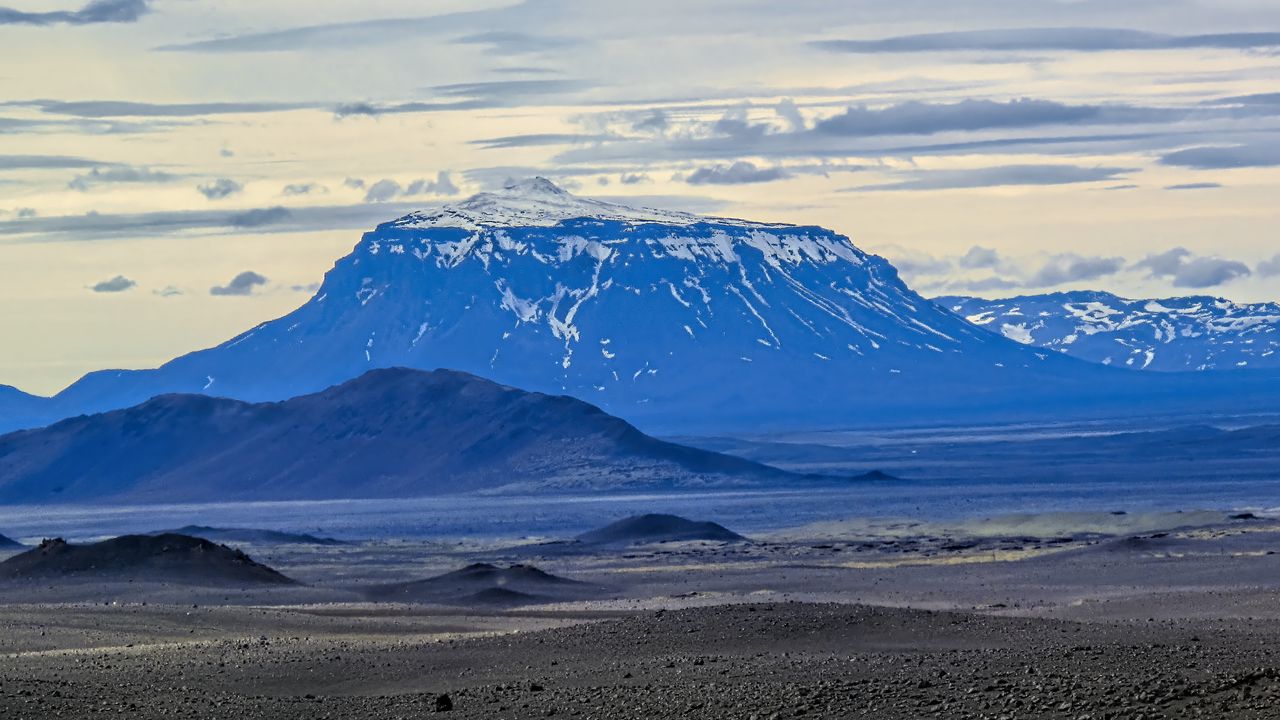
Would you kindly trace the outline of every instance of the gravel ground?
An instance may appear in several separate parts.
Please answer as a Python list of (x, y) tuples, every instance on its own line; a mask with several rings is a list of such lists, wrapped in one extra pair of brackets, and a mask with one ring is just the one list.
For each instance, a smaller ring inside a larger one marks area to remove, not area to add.
[[(0, 717), (22, 720), (42, 718), (418, 718), (429, 714), (461, 718), (786, 718), (1274, 718), (1280, 705), (1280, 623), (1237, 620), (1079, 622), (831, 604), (771, 603), (637, 613), (616, 619), (554, 618), (539, 615), (459, 618), (381, 616), (373, 621), (357, 612), (317, 615), (288, 609), (219, 608), (219, 624), (247, 634), (242, 637), (9, 654), (0, 661)], [(579, 622), (569, 626), (471, 638), (464, 633), (508, 630), (513, 623)], [(149, 608), (130, 615), (141, 626), (152, 612), (172, 624), (175, 609)], [(81, 623), (122, 610), (75, 608)], [(1, 621), (6, 628), (22, 619), (22, 609), (10, 609)]]

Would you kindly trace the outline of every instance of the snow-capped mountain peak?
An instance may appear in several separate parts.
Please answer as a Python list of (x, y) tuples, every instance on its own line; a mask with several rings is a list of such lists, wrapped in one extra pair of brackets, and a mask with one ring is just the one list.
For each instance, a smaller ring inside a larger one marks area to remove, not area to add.
[[(470, 230), (509, 227), (550, 227), (568, 220), (588, 218), (637, 224), (650, 223), (685, 226), (707, 221), (704, 217), (688, 213), (632, 206), (576, 196), (540, 176), (510, 183), (499, 191), (480, 193), (460, 202), (437, 209), (412, 213), (393, 222), (392, 226), (410, 229), (452, 227)], [(767, 226), (763, 224), (716, 218), (716, 222), (738, 225)]]

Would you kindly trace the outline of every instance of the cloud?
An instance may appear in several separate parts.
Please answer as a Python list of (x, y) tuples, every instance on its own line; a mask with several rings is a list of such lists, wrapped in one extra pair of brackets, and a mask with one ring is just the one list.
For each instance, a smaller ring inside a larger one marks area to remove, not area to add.
[(285, 185), (280, 193), (285, 196), (298, 196), (314, 194), (328, 194), (328, 188), (317, 183), (297, 183)]
[(1242, 277), (1250, 276), (1251, 272), (1247, 265), (1238, 261), (1209, 257), (1196, 257), (1185, 263), (1173, 279), (1173, 286), (1183, 288), (1205, 288), (1218, 286)]
[(1144, 259), (1135, 263), (1132, 269), (1139, 270), (1147, 270), (1152, 277), (1165, 277), (1175, 275), (1187, 259), (1193, 255), (1190, 250), (1182, 247), (1176, 247), (1161, 253), (1149, 255)]
[(369, 102), (356, 102), (341, 104), (333, 109), (334, 117), (339, 120), (352, 117), (378, 117), (384, 115), (431, 112), (472, 110), (517, 106), (528, 99), (575, 93), (595, 86), (582, 80), (564, 79), (522, 79), (495, 81), (460, 83), (432, 86), (429, 90), (442, 99), (433, 101), (419, 101), (380, 105)]
[[(1215, 257), (1200, 257), (1185, 248), (1177, 247), (1161, 253), (1151, 255), (1133, 265), (1133, 269), (1146, 269), (1153, 278), (1171, 278), (1173, 286), (1181, 288), (1204, 288), (1213, 287), (1227, 283), (1239, 278), (1251, 275), (1251, 270), (1243, 262)], [(1258, 272), (1262, 273), (1261, 265)]]
[(110, 164), (86, 158), (69, 156), (29, 155), (0, 155), (0, 171), (23, 169), (73, 169), (103, 167)]
[(218, 200), (226, 198), (243, 190), (243, 185), (229, 178), (219, 178), (211, 182), (203, 184), (197, 186), (197, 190), (209, 200)]
[(953, 262), (946, 258), (939, 258), (925, 252), (907, 248), (893, 247), (884, 249), (885, 254), (889, 256), (891, 262), (901, 273), (911, 276), (933, 276), (945, 274), (951, 272), (953, 268)]
[(1280, 253), (1269, 259), (1259, 262), (1256, 269), (1257, 274), (1266, 278), (1280, 276)]
[(1030, 287), (1050, 287), (1068, 283), (1092, 280), (1115, 274), (1125, 267), (1125, 259), (1118, 257), (1102, 257), (1098, 256), (1088, 257), (1067, 253), (1053, 256), (1024, 283)]
[(646, 115), (635, 121), (631, 125), (631, 129), (636, 132), (651, 133), (659, 135), (665, 134), (670, 125), (670, 121), (666, 112), (661, 109), (654, 109)]
[[(173, 235), (189, 231), (207, 231), (238, 232), (249, 229), (259, 232), (305, 232), (318, 230), (365, 229), (391, 218), (424, 208), (421, 201), (379, 204), (358, 204), (288, 208), (272, 207), (247, 210), (190, 210), (111, 214), (99, 213), (38, 217), (33, 214), (19, 214), (18, 218), (0, 222), (0, 237), (22, 236), (28, 242), (66, 241), (83, 242), (128, 237)], [(704, 200), (694, 211), (703, 211), (719, 207)]]
[(1011, 290), (1022, 286), (1017, 281), (998, 276), (990, 276), (974, 280), (959, 280), (948, 283), (944, 286), (946, 290), (951, 291), (961, 290), (971, 292), (987, 292)]
[(89, 288), (96, 293), (117, 293), (126, 291), (135, 287), (137, 284), (134, 280), (127, 278), (122, 275), (117, 275), (112, 278), (97, 283)]
[(439, 171), (435, 180), (418, 179), (412, 182), (406, 187), (402, 187), (397, 181), (390, 179), (382, 179), (369, 186), (363, 200), (368, 203), (384, 203), (398, 198), (425, 195), (445, 196), (458, 194), (459, 189), (452, 180), (449, 171)]
[(180, 296), (185, 293), (179, 288), (172, 285), (168, 285), (161, 289), (153, 290), (154, 295), (165, 298)]
[(321, 107), (315, 104), (291, 103), (269, 103), (221, 102), (164, 104), (124, 101), (93, 100), (89, 101), (64, 101), (41, 100), (23, 104), (38, 108), (45, 113), (95, 119), (122, 117), (195, 117), (224, 114), (253, 114)]
[(0, 6), (0, 25), (11, 24), (22, 24), (40, 26), (46, 26), (58, 24), (81, 25), (104, 23), (126, 23), (135, 22), (150, 11), (148, 0), (93, 0), (78, 10), (70, 11), (26, 12)]
[(621, 140), (620, 136), (609, 134), (577, 134), (555, 133), (543, 133), (539, 134), (528, 134), (470, 140), (469, 144), (481, 146), (485, 149), (505, 149), (554, 145), (585, 144)]
[(649, 182), (652, 181), (648, 174), (642, 173), (625, 173), (619, 176), (619, 180), (622, 184), (631, 185)]
[(1218, 189), (1223, 187), (1220, 183), (1212, 182), (1199, 182), (1195, 183), (1189, 183), (1164, 186), (1163, 190), (1174, 191), (1202, 190), (1207, 189)]
[(239, 228), (255, 228), (282, 223), (292, 217), (292, 213), (289, 209), (279, 206), (269, 208), (253, 209), (232, 214), (226, 221), (229, 226)]
[(355, 189), (364, 189), (366, 186), (365, 180), (358, 178), (353, 178), (347, 177), (343, 182), (344, 187)]
[(487, 31), (458, 37), (450, 41), (456, 44), (485, 45), (491, 53), (503, 55), (512, 55), (547, 52), (582, 44), (583, 40), (558, 36), (536, 36), (521, 32), (505, 31)]
[(199, 41), (165, 45), (156, 49), (163, 51), (214, 53), (283, 52), (336, 47), (351, 48), (372, 45), (384, 45), (395, 40), (412, 39), (471, 31), (493, 13), (483, 12), (464, 12), (422, 17), (392, 18), (302, 26), (266, 32), (235, 35)]
[(958, 263), (961, 267), (969, 269), (979, 269), (994, 268), (1000, 264), (1001, 259), (997, 250), (980, 246), (973, 246), (959, 259)]
[(1192, 35), (1169, 35), (1122, 29), (1094, 28), (1029, 28), (1023, 29), (945, 32), (899, 36), (873, 40), (827, 40), (810, 43), (816, 47), (830, 51), (850, 53), (877, 53), (1055, 51), (1094, 52), (1201, 48), (1220, 49), (1251, 49), (1280, 47), (1280, 33), (1271, 32)]
[(103, 184), (128, 183), (160, 183), (173, 181), (179, 177), (168, 173), (147, 168), (121, 165), (119, 166), (96, 167), (88, 173), (77, 176), (68, 183), (68, 188), (82, 192), (86, 192), (96, 185)]
[(247, 296), (253, 293), (255, 288), (267, 283), (267, 278), (253, 271), (244, 271), (235, 276), (227, 285), (211, 287), (209, 291), (210, 295), (219, 296)]
[(738, 161), (728, 165), (717, 165), (701, 167), (689, 174), (684, 180), (689, 184), (695, 185), (704, 184), (719, 184), (724, 185), (769, 182), (784, 179), (790, 177), (789, 173), (782, 167), (759, 168), (751, 162), (745, 161)]
[(782, 119), (788, 123), (789, 130), (793, 132), (799, 132), (807, 129), (807, 123), (793, 99), (789, 98), (783, 98), (775, 108), (778, 117)]
[(1067, 165), (1014, 165), (972, 169), (928, 171), (913, 179), (890, 183), (854, 187), (844, 190), (854, 192), (885, 191), (918, 191), (964, 189), (1009, 186), (1046, 186), (1109, 181), (1117, 179), (1126, 173), (1134, 172), (1133, 168), (1101, 167), (1091, 168)]
[(1114, 122), (1152, 121), (1166, 117), (1171, 113), (1162, 109), (1119, 106), (1070, 105), (1052, 101), (1023, 98), (1006, 102), (986, 100), (965, 100), (957, 103), (945, 104), (912, 101), (877, 109), (850, 107), (840, 114), (818, 121), (814, 129), (819, 133), (848, 136), (859, 136), (935, 134), (940, 132), (1027, 128), (1048, 125), (1092, 124)]
[(1280, 166), (1280, 142), (1272, 142), (1267, 144), (1257, 143), (1246, 145), (1199, 147), (1180, 150), (1163, 155), (1159, 160), (1160, 164), (1198, 169), (1221, 169)]

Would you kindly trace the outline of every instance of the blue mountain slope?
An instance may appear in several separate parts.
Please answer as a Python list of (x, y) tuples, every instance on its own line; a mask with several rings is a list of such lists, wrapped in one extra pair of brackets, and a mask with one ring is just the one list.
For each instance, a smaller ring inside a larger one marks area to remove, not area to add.
[(840, 481), (799, 476), (738, 458), (660, 441), (580, 400), (526, 392), (459, 372), (380, 369), (319, 393), (275, 403), (252, 403), (200, 395), (164, 395), (127, 409), (65, 420), (44, 428), (0, 436), (0, 503), (107, 502), (191, 502), (416, 497), (483, 491), (568, 492), (764, 486)]
[[(205, 393), (253, 401), (281, 399), (319, 390), (381, 367), (452, 368), (534, 391), (574, 395), (653, 431), (706, 431), (1002, 418), (1028, 413), (1133, 411), (1137, 400), (1145, 411), (1213, 402), (1216, 409), (1243, 381), (1221, 378), (1195, 386), (1133, 383), (1130, 375), (1022, 345), (977, 327), (913, 293), (886, 260), (860, 251), (844, 237), (819, 227), (764, 224), (626, 207), (574, 197), (544, 180), (531, 180), (433, 212), (412, 214), (377, 227), (327, 273), (315, 297), (286, 317), (267, 322), (215, 348), (186, 355), (154, 370), (101, 372), (88, 375), (48, 402), (49, 419), (134, 405), (160, 393)], [(1238, 398), (1245, 405), (1266, 400), (1256, 387)]]
[(1106, 292), (1081, 291), (1025, 296), (999, 300), (965, 297), (939, 297), (935, 301), (979, 326), (1022, 343), (1056, 351), (1089, 361), (1128, 368), (1168, 371), (1196, 371), (1238, 368), (1280, 368), (1280, 303), (1239, 304), (1220, 298), (1197, 296), (1151, 300), (1130, 300)]

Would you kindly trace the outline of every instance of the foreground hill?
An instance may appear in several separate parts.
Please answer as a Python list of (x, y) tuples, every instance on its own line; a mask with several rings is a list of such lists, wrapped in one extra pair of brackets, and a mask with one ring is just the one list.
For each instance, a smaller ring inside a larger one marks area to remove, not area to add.
[(77, 580), (171, 582), (209, 586), (258, 584), (287, 585), (294, 582), (270, 568), (256, 562), (243, 553), (203, 539), (173, 534), (155, 536), (143, 535), (125, 536), (87, 545), (72, 545), (60, 539), (43, 541), (39, 546), (0, 563), (0, 579)]
[(1134, 301), (1103, 292), (1079, 291), (1026, 296), (998, 300), (953, 296), (935, 298), (937, 303), (979, 326), (1021, 343), (1055, 351), (1084, 360), (1126, 368), (1171, 371), (1198, 371), (1243, 368), (1280, 369), (1280, 303), (1239, 304), (1220, 298), (1200, 296)]
[(457, 371), (378, 370), (323, 392), (278, 403), (254, 404), (199, 395), (164, 395), (132, 408), (66, 420), (44, 429), (18, 432), (0, 438), (0, 502), (197, 501), (411, 497), (490, 490), (526, 491), (735, 486), (797, 482), (801, 477), (746, 460), (656, 440), (594, 406), (572, 398), (529, 393)]

